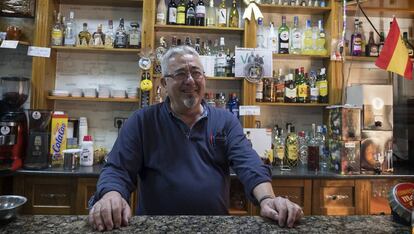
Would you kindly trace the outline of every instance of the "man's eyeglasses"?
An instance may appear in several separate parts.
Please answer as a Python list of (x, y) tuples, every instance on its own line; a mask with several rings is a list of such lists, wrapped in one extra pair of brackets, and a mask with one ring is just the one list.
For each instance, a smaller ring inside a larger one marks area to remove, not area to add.
[(194, 71), (190, 71), (190, 73), (184, 72), (180, 72), (173, 74), (168, 74), (163, 77), (169, 77), (177, 81), (181, 81), (187, 79), (191, 74), (191, 77), (195, 80), (202, 80), (200, 79), (204, 78), (204, 72), (203, 72), (199, 70), (192, 70)]

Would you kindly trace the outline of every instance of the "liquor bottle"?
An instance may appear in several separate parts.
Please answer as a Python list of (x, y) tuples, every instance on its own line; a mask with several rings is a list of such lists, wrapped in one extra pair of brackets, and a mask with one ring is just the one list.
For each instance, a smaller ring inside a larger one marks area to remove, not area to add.
[(277, 53), (278, 42), (277, 38), (278, 38), (276, 33), (275, 32), (274, 26), (273, 22), (270, 22), (269, 34), (268, 39), (268, 48), (272, 50), (272, 53)]
[(207, 105), (211, 106), (212, 107), (216, 107), (216, 103), (212, 92), (209, 92), (208, 94), (207, 92), (205, 96), (207, 96), (206, 101)]
[(76, 25), (74, 19), (74, 12), (71, 11), (70, 14), (69, 20), (66, 24), (65, 30), (64, 33), (64, 45), (67, 46), (75, 46), (76, 44)]
[(375, 43), (374, 38), (374, 32), (370, 30), (369, 37), (367, 45), (366, 43), (365, 56), (370, 56), (374, 57), (378, 56), (378, 45)]
[(255, 94), (256, 98), (255, 97), (257, 103), (258, 102), (262, 102), (263, 100), (263, 81), (261, 78), (260, 81), (256, 83), (256, 90)]
[(304, 71), (304, 67), (301, 67), (299, 71), (299, 69), (296, 69), (297, 73), (296, 74), (295, 81), (297, 89), (297, 100), (295, 100), (299, 103), (306, 103), (308, 98), (308, 89), (309, 87), (306, 81)]
[(273, 102), (275, 101), (274, 92), (273, 78), (263, 78), (263, 102)]
[(308, 162), (308, 148), (307, 141), (308, 137), (306, 135), (305, 131), (301, 131), (299, 132), (298, 133), (299, 150), (298, 156), (299, 154), (299, 160), (301, 163), (302, 168), (305, 168)]
[(257, 48), (266, 48), (265, 41), (264, 31), (263, 20), (264, 19), (260, 18), (258, 20), (258, 26), (256, 38), (257, 46)]
[(114, 36), (113, 27), (113, 23), (112, 19), (108, 21), (108, 29), (105, 33), (105, 37), (104, 44), (105, 42), (105, 47), (109, 48), (113, 48), (114, 44)]
[(165, 0), (160, 0), (158, 1), (157, 12), (156, 19), (156, 23), (160, 25), (165, 25), (167, 21), (166, 19), (167, 17), (167, 8), (165, 2)]
[(201, 52), (200, 40), (202, 40), (198, 37), (196, 37), (196, 39), (195, 43), (194, 48), (199, 55), (203, 54)]
[(302, 52), (302, 33), (299, 27), (298, 18), (298, 16), (295, 16), (294, 19), (294, 25), (291, 31), (291, 46), (290, 53), (293, 54), (301, 54)]
[(169, 5), (168, 3), (167, 20), (167, 24), (173, 25), (177, 23), (177, 6), (175, 2), (175, 0), (170, 0)]
[(61, 12), (57, 13), (56, 18), (55, 24), (53, 26), (51, 34), (51, 45), (54, 46), (62, 46), (63, 44), (63, 30), (61, 22)]
[(207, 9), (207, 15), (206, 24), (208, 27), (212, 27), (216, 26), (216, 8), (214, 6), (214, 0), (210, 0), (209, 5), (209, 7)]
[(297, 98), (297, 89), (295, 83), (293, 79), (293, 73), (292, 75), (291, 73), (287, 75), (287, 78), (285, 75), (285, 89), (284, 94), (285, 94), (284, 98), (284, 102), (289, 103), (295, 103)]
[(225, 94), (222, 92), (218, 93), (216, 93), (216, 106), (217, 108), (221, 108), (226, 109), (226, 101)]
[(159, 45), (160, 46), (156, 48), (155, 53), (155, 58), (156, 58), (154, 66), (154, 73), (157, 74), (161, 74), (162, 70), (161, 69), (161, 61), (162, 57), (165, 53), (167, 50), (167, 44), (165, 39), (162, 35), (160, 38)]
[(314, 53), (314, 47), (313, 43), (314, 43), (313, 37), (313, 33), (311, 25), (311, 20), (307, 20), (306, 22), (306, 26), (303, 35), (303, 45), (302, 54), (309, 55), (315, 54)]
[(292, 168), (296, 166), (298, 162), (299, 157), (298, 153), (299, 147), (298, 137), (296, 133), (295, 134), (295, 129), (293, 125), (288, 125), (288, 132), (285, 143), (285, 157), (284, 164)]
[(319, 93), (319, 89), (317, 85), (317, 75), (315, 71), (311, 71), (309, 76), (309, 80), (310, 98), (310, 103), (318, 103)]
[(403, 32), (403, 40), (408, 50), (408, 53), (410, 57), (413, 57), (414, 53), (414, 51), (413, 53), (414, 49), (413, 45), (409, 42), (408, 37), (408, 32)]
[(227, 10), (225, 2), (225, 0), (222, 0), (219, 6), (218, 13), (218, 22), (217, 26), (220, 27), (226, 27), (227, 25)]
[(225, 74), (226, 72), (226, 77), (231, 77), (232, 68), (231, 61), (231, 57), (230, 50), (231, 49), (227, 48), (226, 53), (226, 69)]
[(186, 7), (185, 2), (184, 0), (180, 0), (180, 1), (177, 7), (177, 15), (176, 24), (181, 25), (185, 25), (186, 21)]
[(185, 45), (192, 47), (192, 42), (190, 37), (186, 37), (185, 40), (184, 44), (185, 42)]
[(203, 0), (199, 0), (196, 7), (196, 25), (199, 26), (205, 26), (206, 12), (206, 8)]
[(79, 44), (81, 46), (85, 46), (85, 47), (89, 45), (91, 37), (91, 35), (88, 30), (88, 26), (86, 22), (84, 23), (83, 24), (83, 30), (78, 34)]
[(220, 47), (216, 55), (215, 60), (215, 76), (218, 77), (225, 77), (226, 75), (226, 70), (227, 62), (226, 57), (224, 37), (221, 37), (220, 40)]
[(233, 53), (231, 57), (230, 66), (231, 64), (231, 75), (230, 73), (229, 77), (235, 77), (235, 53)]
[(284, 102), (285, 92), (285, 83), (284, 76), (282, 74), (282, 70), (280, 67), (278, 74), (278, 76), (276, 84), (276, 102), (282, 103)]
[(139, 29), (139, 24), (136, 22), (131, 22), (130, 24), (131, 28), (129, 32), (129, 36), (128, 47), (131, 48), (141, 48), (141, 32)]
[(318, 20), (318, 27), (317, 34), (317, 38), (315, 42), (315, 51), (317, 55), (327, 55), (327, 51), (325, 48), (326, 39), (326, 35), (323, 26), (323, 22), (322, 20)]
[(196, 7), (193, 1), (194, 0), (189, 0), (187, 4), (186, 11), (186, 25), (189, 25), (194, 26), (196, 23)]
[(326, 70), (325, 68), (321, 68), (320, 73), (318, 76), (317, 82), (317, 86), (319, 90), (319, 94), (318, 101), (320, 103), (328, 103), (328, 83), (326, 75)]
[(93, 46), (95, 46), (100, 47), (104, 45), (104, 42), (105, 36), (102, 31), (102, 24), (98, 24), (97, 29), (97, 31), (93, 33), (92, 37), (93, 41)]
[(320, 160), (320, 144), (319, 140), (316, 135), (316, 125), (314, 124), (312, 124), (312, 134), (309, 140), (308, 145), (308, 170), (313, 171), (319, 171), (320, 167), (319, 168)]
[(281, 129), (277, 128), (275, 136), (273, 140), (273, 146), (274, 162), (274, 166), (282, 166), (285, 156), (285, 140), (283, 137), (283, 129)]
[(351, 37), (351, 55), (354, 56), (361, 56), (362, 54), (362, 48), (363, 40), (362, 35), (360, 31), (360, 27), (361, 23), (358, 18), (356, 18), (354, 24), (355, 25), (354, 32)]
[(378, 55), (380, 54), (383, 48), (385, 39), (385, 35), (384, 32), (380, 32), (380, 41), (378, 47)]
[(326, 126), (317, 126), (316, 135), (316, 142), (318, 143), (319, 147), (319, 166), (321, 171), (327, 171), (329, 162), (329, 149), (327, 146), (326, 136), (327, 130)]
[(156, 93), (153, 100), (153, 104), (157, 104), (162, 102), (163, 101), (162, 99), (161, 90), (161, 86), (157, 86), (156, 91)]
[(233, 115), (239, 119), (239, 104), (240, 104), (238, 99), (236, 93), (231, 93), (231, 94), (228, 101), (227, 106), (228, 110), (232, 113), (233, 113)]
[(239, 28), (239, 13), (236, 4), (236, 0), (233, 0), (232, 6), (230, 10), (229, 21), (229, 27)]
[(286, 17), (284, 16), (282, 16), (282, 24), (278, 31), (279, 35), (279, 54), (289, 54), (289, 37), (290, 35), (288, 26), (286, 24)]
[(115, 48), (126, 48), (127, 46), (128, 37), (126, 31), (124, 27), (124, 19), (122, 18), (120, 18), (120, 22), (115, 34), (114, 47)]

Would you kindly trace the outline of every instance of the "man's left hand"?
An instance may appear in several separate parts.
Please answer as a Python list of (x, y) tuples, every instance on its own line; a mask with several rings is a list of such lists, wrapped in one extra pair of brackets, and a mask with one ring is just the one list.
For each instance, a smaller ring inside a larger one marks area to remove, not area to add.
[(269, 218), (274, 220), (278, 222), (279, 226), (283, 227), (286, 225), (289, 227), (293, 227), (295, 223), (297, 223), (303, 216), (303, 212), (300, 206), (296, 204), (285, 198), (279, 197), (274, 198), (269, 198), (262, 201), (260, 205), (261, 209), (261, 216)]

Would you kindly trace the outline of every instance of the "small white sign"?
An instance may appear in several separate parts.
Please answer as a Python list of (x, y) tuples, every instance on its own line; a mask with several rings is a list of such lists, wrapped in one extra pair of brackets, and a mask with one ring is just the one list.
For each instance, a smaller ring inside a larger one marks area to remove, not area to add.
[(29, 45), (28, 51), (28, 55), (30, 56), (41, 57), (45, 57), (50, 58), (51, 48), (42, 47), (30, 46)]
[(259, 116), (260, 114), (260, 106), (240, 106), (239, 109), (240, 113), (239, 111), (240, 116), (246, 116), (250, 115)]
[(15, 40), (3, 40), (0, 46), (2, 48), (16, 49), (18, 45), (19, 41)]
[(235, 52), (235, 77), (246, 77), (249, 67), (253, 64), (257, 64), (263, 67), (263, 77), (272, 77), (273, 66), (272, 52), (270, 49), (248, 48), (244, 48), (236, 47)]

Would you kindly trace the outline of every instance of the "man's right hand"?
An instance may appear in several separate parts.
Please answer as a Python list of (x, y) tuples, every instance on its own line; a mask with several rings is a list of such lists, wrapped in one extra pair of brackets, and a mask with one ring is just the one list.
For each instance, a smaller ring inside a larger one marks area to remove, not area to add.
[(122, 196), (118, 192), (114, 191), (110, 191), (103, 196), (99, 201), (95, 203), (89, 213), (89, 222), (92, 227), (96, 230), (102, 231), (107, 230), (111, 230), (115, 228), (119, 228), (121, 225), (124, 226), (128, 225), (128, 221), (131, 216), (131, 208)]

